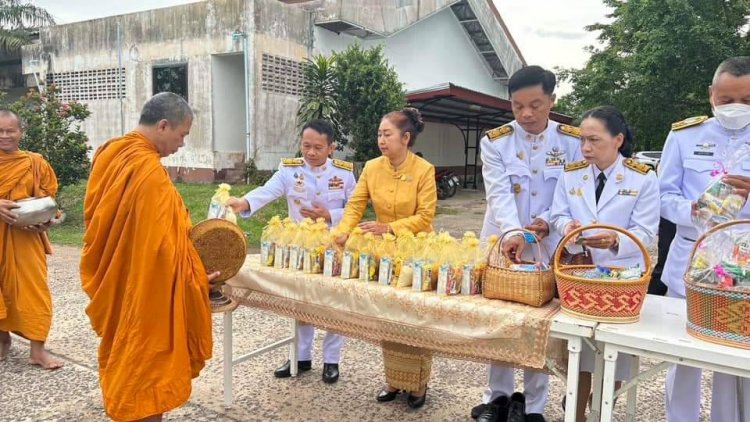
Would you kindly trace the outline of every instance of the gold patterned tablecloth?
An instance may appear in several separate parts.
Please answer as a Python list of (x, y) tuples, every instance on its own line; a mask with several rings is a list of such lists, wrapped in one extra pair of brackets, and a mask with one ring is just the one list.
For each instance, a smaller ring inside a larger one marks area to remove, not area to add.
[(507, 363), (528, 368), (543, 368), (547, 357), (560, 366), (566, 355), (563, 341), (549, 338), (551, 321), (559, 308), (558, 302), (554, 301), (540, 308), (484, 298), (480, 296), (439, 296), (434, 292), (418, 292), (354, 280), (346, 280), (260, 266), (258, 256), (250, 256), (239, 274), (227, 282), (229, 293), (242, 304), (293, 318), (305, 323), (373, 343), (392, 342), (428, 349), (439, 355), (481, 362)]

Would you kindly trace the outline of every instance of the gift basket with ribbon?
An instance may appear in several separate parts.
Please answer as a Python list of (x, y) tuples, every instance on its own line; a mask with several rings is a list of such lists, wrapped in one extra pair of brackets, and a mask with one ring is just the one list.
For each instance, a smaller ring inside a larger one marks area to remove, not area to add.
[[(685, 282), (687, 307), (687, 330), (689, 334), (710, 342), (750, 349), (750, 231), (747, 226), (750, 225), (750, 218), (730, 221), (713, 226), (696, 240), (690, 255), (690, 265), (684, 277)], [(745, 226), (746, 231), (739, 230), (738, 226)]]

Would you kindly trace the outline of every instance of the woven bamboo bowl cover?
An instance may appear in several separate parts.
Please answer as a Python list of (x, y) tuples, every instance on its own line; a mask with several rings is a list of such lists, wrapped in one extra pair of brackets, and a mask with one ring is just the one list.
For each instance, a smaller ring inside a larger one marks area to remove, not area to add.
[(237, 274), (244, 263), (247, 255), (247, 245), (244, 233), (236, 224), (223, 219), (209, 219), (200, 222), (193, 227), (190, 232), (190, 237), (206, 269), (209, 273), (217, 271), (221, 273), (215, 282), (224, 282)]

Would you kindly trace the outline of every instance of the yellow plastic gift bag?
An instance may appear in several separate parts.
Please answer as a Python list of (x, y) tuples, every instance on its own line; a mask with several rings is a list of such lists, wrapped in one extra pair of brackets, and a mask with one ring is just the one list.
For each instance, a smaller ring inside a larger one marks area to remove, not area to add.
[(274, 263), (276, 246), (279, 242), (284, 229), (281, 218), (277, 215), (270, 219), (268, 223), (264, 228), (261, 237), (261, 264), (265, 266), (274, 266)]

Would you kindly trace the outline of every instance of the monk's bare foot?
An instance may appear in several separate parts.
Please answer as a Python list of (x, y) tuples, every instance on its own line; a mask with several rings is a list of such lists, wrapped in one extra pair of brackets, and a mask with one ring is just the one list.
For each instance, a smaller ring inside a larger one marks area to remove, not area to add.
[(5, 361), (9, 355), (10, 351), (11, 343), (11, 338), (9, 332), (0, 331), (0, 361)]
[(55, 370), (63, 367), (63, 362), (50, 354), (44, 347), (44, 343), (36, 341), (31, 341), (31, 355), (28, 362), (32, 365), (36, 365), (48, 370)]

